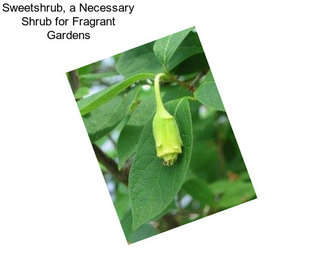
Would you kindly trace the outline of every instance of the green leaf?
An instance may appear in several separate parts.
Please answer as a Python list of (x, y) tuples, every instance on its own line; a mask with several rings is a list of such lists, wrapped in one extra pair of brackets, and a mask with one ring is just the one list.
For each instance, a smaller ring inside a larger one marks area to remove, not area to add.
[(129, 157), (136, 152), (137, 147), (141, 132), (142, 132), (143, 127), (141, 126), (136, 126), (126, 125), (122, 130), (119, 137), (117, 144), (118, 158), (118, 165), (119, 169), (123, 167), (124, 164)]
[(118, 96), (101, 106), (92, 111), (90, 114), (83, 116), (83, 120), (90, 138), (92, 143), (96, 141), (107, 134), (109, 132), (113, 130), (116, 126), (122, 119), (126, 112), (126, 106), (124, 100), (119, 96)]
[(145, 96), (141, 96), (139, 99), (139, 103), (136, 107), (132, 113), (128, 123), (127, 122), (128, 125), (137, 126), (144, 126), (152, 117), (156, 109), (155, 98), (153, 92), (153, 86), (152, 89), (148, 92), (151, 92)]
[(137, 154), (130, 170), (129, 185), (130, 199), (133, 216), (133, 228), (135, 229), (154, 218), (172, 202), (179, 191), (184, 181), (191, 157), (192, 147), (192, 122), (188, 100), (184, 98), (179, 101), (173, 101), (165, 105), (167, 109), (174, 116), (178, 124), (183, 143), (183, 152), (173, 166), (164, 166), (162, 160), (156, 156), (155, 144), (152, 132), (152, 119), (148, 122), (141, 134), (138, 147)]
[[(190, 180), (194, 178), (197, 178), (197, 176), (193, 173), (191, 169), (189, 168), (186, 175), (185, 180), (185, 182)], [(194, 146), (196, 144), (193, 144), (193, 148)], [(193, 137), (194, 139), (194, 134)], [(193, 152), (192, 155), (193, 157)]]
[(197, 89), (195, 93), (195, 97), (203, 104), (212, 108), (216, 110), (223, 111), (225, 111), (222, 101), (215, 82), (211, 72), (209, 71), (204, 79), (200, 85)]
[(153, 47), (153, 50), (155, 54), (163, 66), (165, 70), (168, 70), (168, 68), (170, 60), (176, 51), (187, 35), (191, 32), (193, 28), (189, 28), (184, 30), (165, 37), (160, 39), (156, 41)]
[(79, 74), (79, 78), (81, 86), (91, 87), (93, 83), (93, 82), (98, 81), (104, 79), (110, 78), (113, 76), (117, 75), (119, 74), (115, 71), (108, 71), (110, 72), (98, 73), (88, 73), (80, 75)]
[[(142, 85), (139, 84), (132, 88), (127, 92), (123, 95), (125, 99), (126, 105), (127, 105), (128, 115), (127, 117), (130, 118), (130, 115), (133, 111), (137, 104), (139, 95), (142, 91)], [(128, 122), (129, 118), (128, 120), (125, 122)]]
[(190, 167), (194, 174), (202, 179), (206, 181), (212, 181), (217, 178), (220, 172), (219, 168), (221, 164), (218, 160), (218, 153), (219, 143), (218, 145), (215, 137), (216, 133), (216, 119), (214, 114), (206, 119), (202, 119), (198, 118), (198, 120), (194, 122), (194, 128), (193, 132), (194, 138), (194, 144), (192, 152), (192, 157)]
[(197, 54), (203, 53), (203, 49), (200, 42), (199, 38), (196, 32), (191, 32), (180, 45), (173, 56), (169, 61), (167, 65), (168, 70), (173, 70), (178, 65), (187, 59)]
[(85, 66), (81, 67), (77, 69), (78, 75), (81, 76), (85, 74), (92, 73), (96, 70), (97, 70), (101, 67), (102, 63), (101, 61), (97, 61), (97, 62), (92, 63)]
[(178, 99), (189, 96), (192, 96), (192, 94), (190, 91), (183, 87), (178, 85), (165, 85), (167, 86), (162, 86), (162, 88), (161, 88), (164, 93), (163, 98), (162, 98), (164, 103), (168, 102), (169, 101)]
[(173, 72), (177, 75), (185, 75), (193, 73), (197, 73), (197, 74), (202, 71), (206, 71), (209, 70), (209, 66), (206, 57), (204, 53), (199, 53), (201, 54), (194, 55), (191, 57), (182, 62), (174, 68)]
[(214, 142), (198, 139), (196, 139), (192, 153), (193, 153), (190, 168), (192, 169), (193, 173), (207, 181), (211, 181), (217, 176), (218, 160), (216, 149), (216, 143)]
[(178, 209), (176, 204), (174, 200), (162, 211), (162, 212), (152, 219), (153, 221), (157, 221), (158, 220), (167, 214), (174, 210), (177, 210)]
[(158, 234), (158, 232), (152, 225), (148, 224), (141, 225), (137, 230), (133, 230), (132, 227), (133, 221), (131, 211), (128, 211), (125, 215), (121, 222), (122, 227), (127, 240), (130, 243), (134, 243), (142, 240), (152, 236)]
[[(127, 189), (125, 186), (124, 190), (126, 190), (126, 193), (120, 190), (119, 188), (116, 194), (116, 197), (114, 201), (114, 204), (119, 220), (122, 220), (125, 215), (130, 209), (129, 195), (128, 194)], [(123, 184), (119, 184), (119, 186), (123, 186)]]
[(157, 73), (163, 70), (162, 66), (159, 61), (155, 55), (153, 51), (153, 42), (148, 43), (130, 50), (123, 53), (116, 64), (116, 68), (119, 73), (126, 77), (128, 77), (140, 73)]
[(81, 87), (79, 88), (78, 88), (74, 94), (75, 99), (80, 99), (82, 98), (89, 93), (90, 89), (87, 87)]
[(142, 80), (149, 79), (153, 79), (155, 75), (150, 73), (140, 73), (138, 74), (128, 78), (125, 80), (101, 91), (87, 98), (85, 98), (77, 102), (81, 115), (84, 115), (99, 107), (101, 105), (107, 102), (133, 84), (137, 81)]
[(100, 80), (100, 79), (116, 75), (118, 75), (118, 73), (114, 71), (110, 71), (112, 72), (98, 73), (92, 73), (80, 75), (79, 78), (81, 81), (84, 80), (92, 80), (90, 81)]
[(224, 180), (220, 180), (222, 181), (217, 181), (211, 184), (210, 188), (214, 194), (221, 197), (218, 203), (219, 207), (223, 209), (229, 208), (237, 205), (252, 199), (256, 198), (255, 192), (251, 182), (249, 181), (238, 180), (234, 181)]
[(216, 203), (212, 191), (204, 180), (198, 178), (194, 178), (184, 183), (183, 188), (186, 192), (190, 194), (193, 198), (198, 200), (203, 203), (211, 206), (214, 207)]

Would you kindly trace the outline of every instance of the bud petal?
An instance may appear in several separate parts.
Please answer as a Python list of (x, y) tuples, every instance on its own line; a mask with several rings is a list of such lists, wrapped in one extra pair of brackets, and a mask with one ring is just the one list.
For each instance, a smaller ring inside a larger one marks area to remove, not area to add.
[(153, 120), (153, 134), (155, 141), (156, 146), (157, 156), (163, 159), (165, 165), (173, 165), (177, 158), (180, 153), (182, 153), (182, 148), (181, 148), (183, 144), (181, 139), (179, 130), (178, 126), (174, 117), (167, 112), (163, 107), (161, 110), (157, 110)]

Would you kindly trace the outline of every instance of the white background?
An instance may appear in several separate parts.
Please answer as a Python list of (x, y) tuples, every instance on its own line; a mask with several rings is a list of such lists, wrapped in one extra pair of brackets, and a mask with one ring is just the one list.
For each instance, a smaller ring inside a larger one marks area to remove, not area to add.
[[(47, 28), (27, 28), (20, 25), (20, 14), (0, 14), (1, 35), (0, 152), (0, 270), (69, 270), (214, 270), (322, 270), (322, 243), (323, 151), (322, 108), (323, 74), (322, 6), (319, 1), (173, 1), (129, 1), (122, 4), (136, 3), (133, 15), (118, 15), (116, 28), (99, 28), (91, 32), (92, 38), (87, 41), (51, 41), (46, 38)], [(197, 29), (258, 196), (255, 200), (220, 213), (131, 245), (127, 244), (68, 83), (65, 72), (195, 25)], [(102, 4), (113, 4), (119, 1), (101, 1)], [(65, 7), (78, 1), (64, 1)]]

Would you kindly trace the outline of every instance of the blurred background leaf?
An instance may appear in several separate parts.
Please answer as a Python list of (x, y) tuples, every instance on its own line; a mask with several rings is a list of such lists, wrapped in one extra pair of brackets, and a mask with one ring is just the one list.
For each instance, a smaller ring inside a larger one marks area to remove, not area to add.
[(126, 112), (126, 107), (124, 99), (118, 96), (113, 99), (97, 108), (87, 115), (83, 116), (84, 123), (88, 132), (90, 138), (92, 142), (96, 141), (107, 134), (109, 132), (113, 130), (116, 126), (123, 118)]
[(154, 42), (148, 43), (125, 52), (121, 55), (117, 62), (116, 67), (117, 71), (125, 77), (128, 77), (140, 73), (155, 73), (162, 72), (163, 68), (157, 57), (154, 55), (153, 48)]
[(138, 139), (143, 129), (143, 126), (138, 126), (126, 125), (122, 130), (119, 137), (117, 146), (118, 156), (118, 164), (119, 168), (122, 168), (127, 159), (131, 157), (136, 151), (138, 144)]
[(196, 93), (195, 94), (196, 98), (203, 104), (207, 106), (209, 106), (217, 110), (224, 111), (225, 111), (222, 101), (215, 83), (212, 73), (209, 71), (206, 76), (205, 78), (197, 89)]
[(159, 232), (151, 225), (147, 223), (140, 226), (138, 229), (134, 230), (132, 228), (133, 221), (131, 211), (128, 211), (124, 217), (121, 221), (121, 224), (127, 240), (130, 243), (134, 243), (136, 242), (155, 235)]
[(189, 33), (190, 33), (193, 28), (189, 28), (184, 30), (165, 37), (158, 40), (154, 43), (153, 49), (154, 53), (161, 63), (166, 72), (169, 68), (170, 61), (174, 55), (175, 52)]

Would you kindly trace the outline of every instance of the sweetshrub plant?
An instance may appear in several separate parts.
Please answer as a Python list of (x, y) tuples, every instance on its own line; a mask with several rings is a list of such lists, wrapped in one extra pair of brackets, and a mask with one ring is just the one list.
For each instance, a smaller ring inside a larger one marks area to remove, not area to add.
[(101, 169), (106, 181), (128, 242), (132, 243), (247, 201), (256, 197), (215, 83), (198, 36), (194, 28), (190, 28), (70, 72), (67, 75)]

